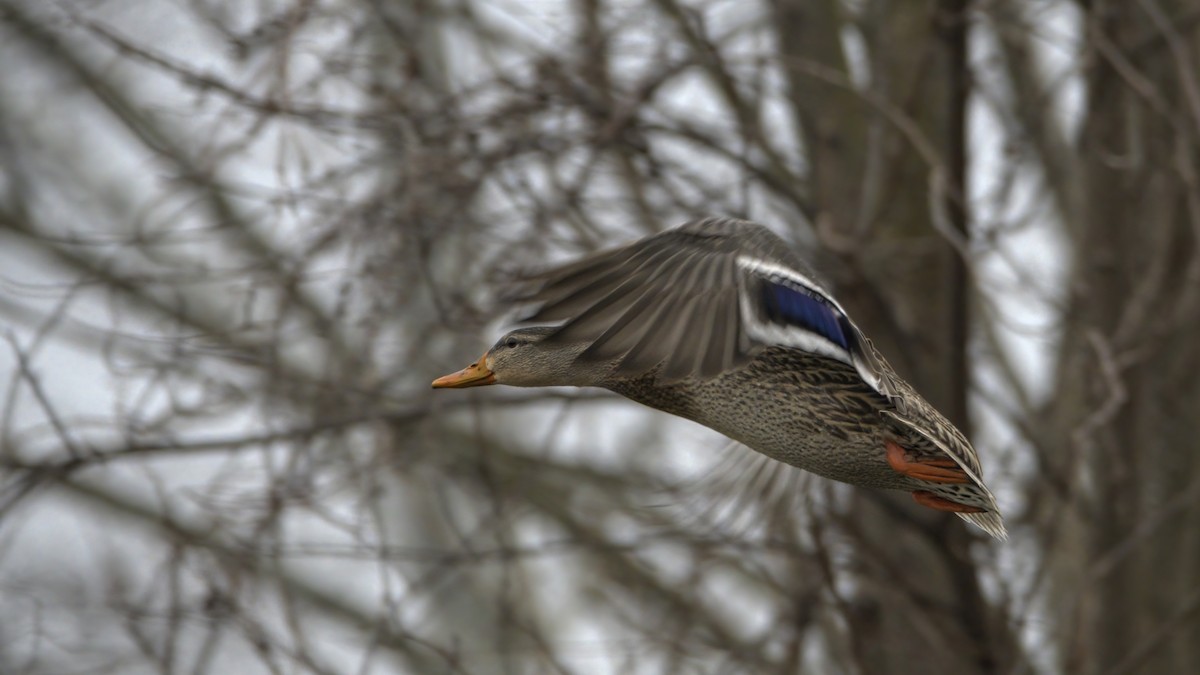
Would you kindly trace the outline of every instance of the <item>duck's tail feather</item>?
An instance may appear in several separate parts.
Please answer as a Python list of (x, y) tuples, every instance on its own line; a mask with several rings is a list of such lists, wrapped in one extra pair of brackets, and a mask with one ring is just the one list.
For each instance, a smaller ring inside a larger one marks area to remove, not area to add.
[(981, 529), (994, 538), (1004, 542), (1009, 538), (1002, 519), (998, 513), (990, 511), (983, 511), (972, 513), (956, 513), (959, 517)]

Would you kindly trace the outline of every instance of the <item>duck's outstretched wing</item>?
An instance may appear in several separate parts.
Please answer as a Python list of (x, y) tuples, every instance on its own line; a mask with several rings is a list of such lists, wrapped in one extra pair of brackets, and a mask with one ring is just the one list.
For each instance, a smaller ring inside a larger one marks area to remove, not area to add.
[(781, 345), (803, 349), (855, 365), (872, 386), (879, 384), (860, 333), (840, 306), (782, 240), (761, 225), (729, 218), (708, 218), (526, 278), (528, 285), (517, 299), (537, 306), (524, 320), (539, 322), (563, 322), (552, 340), (590, 343), (580, 358), (615, 362), (615, 374), (629, 377), (643, 374), (661, 365), (660, 378), (668, 382), (690, 377), (707, 378), (744, 365), (765, 345)]

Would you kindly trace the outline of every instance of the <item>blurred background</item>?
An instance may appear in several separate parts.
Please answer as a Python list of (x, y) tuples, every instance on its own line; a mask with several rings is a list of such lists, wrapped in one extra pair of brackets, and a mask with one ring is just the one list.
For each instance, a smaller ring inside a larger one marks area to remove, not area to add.
[[(171, 0), (0, 0), (0, 673), (1179, 673), (1200, 671), (1200, 12), (1194, 0)], [(430, 380), (470, 363), (515, 321), (498, 297), (511, 274), (631, 240), (709, 213), (758, 219), (802, 250), (897, 369), (973, 438), (1012, 535), (1002, 544), (898, 495), (841, 486), (761, 459), (711, 431), (594, 390), (429, 390)]]

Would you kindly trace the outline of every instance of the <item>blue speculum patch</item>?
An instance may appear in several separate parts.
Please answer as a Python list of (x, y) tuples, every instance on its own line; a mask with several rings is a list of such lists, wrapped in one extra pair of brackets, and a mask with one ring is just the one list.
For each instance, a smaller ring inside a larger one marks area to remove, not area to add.
[(822, 299), (797, 288), (765, 280), (763, 284), (762, 300), (767, 318), (774, 322), (796, 326), (817, 334), (849, 351), (849, 341), (842, 325), (844, 318), (839, 311)]

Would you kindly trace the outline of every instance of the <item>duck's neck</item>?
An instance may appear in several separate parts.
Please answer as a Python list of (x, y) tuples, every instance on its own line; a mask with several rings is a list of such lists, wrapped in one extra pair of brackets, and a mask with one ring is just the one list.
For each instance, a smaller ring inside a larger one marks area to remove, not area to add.
[(537, 367), (525, 369), (517, 375), (507, 375), (503, 382), (517, 386), (537, 387), (548, 386), (608, 387), (615, 361), (599, 361), (579, 358), (589, 345), (588, 341), (561, 344), (551, 343), (539, 343), (533, 348), (543, 350), (537, 359)]

